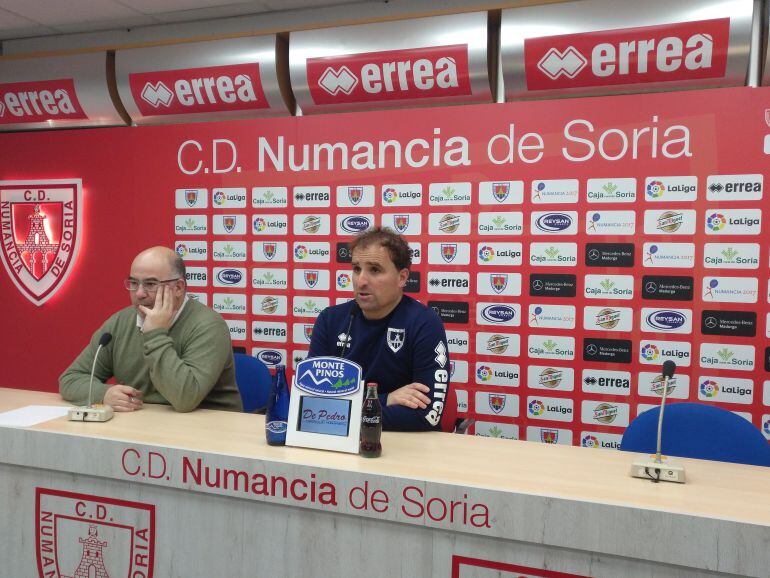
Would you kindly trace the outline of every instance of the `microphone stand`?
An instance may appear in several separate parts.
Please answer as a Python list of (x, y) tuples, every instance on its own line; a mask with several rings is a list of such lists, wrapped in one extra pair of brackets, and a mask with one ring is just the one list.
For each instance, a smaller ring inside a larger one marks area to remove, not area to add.
[(669, 378), (673, 375), (675, 367), (672, 362), (667, 361), (662, 372), (663, 382), (663, 391), (657, 427), (656, 453), (653, 460), (643, 460), (635, 461), (632, 465), (631, 476), (645, 479), (649, 479), (655, 482), (666, 481), (678, 483), (685, 483), (685, 471), (684, 466), (678, 463), (669, 461), (661, 454), (662, 440), (662, 429), (665, 406), (669, 387)]
[(90, 375), (88, 404), (85, 406), (69, 408), (68, 417), (69, 421), (96, 422), (106, 422), (113, 418), (114, 414), (114, 410), (110, 405), (104, 404), (92, 404), (92, 388), (96, 364), (99, 353), (109, 342), (112, 338), (111, 334), (105, 333), (100, 339), (94, 358)]

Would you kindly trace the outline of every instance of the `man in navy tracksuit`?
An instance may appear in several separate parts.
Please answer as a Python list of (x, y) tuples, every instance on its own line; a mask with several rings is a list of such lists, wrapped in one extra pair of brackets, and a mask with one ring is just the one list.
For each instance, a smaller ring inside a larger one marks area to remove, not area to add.
[(450, 369), (446, 335), (441, 321), (434, 311), (402, 293), (412, 264), (409, 248), (405, 240), (390, 229), (374, 228), (359, 235), (350, 243), (355, 300), (323, 310), (315, 322), (308, 357), (329, 355), (348, 358), (362, 366), (364, 382), (376, 381), (383, 410), (383, 429), (403, 431), (438, 430), (449, 388)]

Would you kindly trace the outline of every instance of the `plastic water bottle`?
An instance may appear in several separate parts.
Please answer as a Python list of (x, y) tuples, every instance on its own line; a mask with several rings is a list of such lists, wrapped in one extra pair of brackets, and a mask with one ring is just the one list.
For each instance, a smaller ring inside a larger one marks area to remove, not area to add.
[(277, 365), (275, 377), (268, 401), (265, 419), (265, 426), (266, 440), (269, 445), (285, 445), (289, 407), (289, 392), (285, 369), (285, 365)]

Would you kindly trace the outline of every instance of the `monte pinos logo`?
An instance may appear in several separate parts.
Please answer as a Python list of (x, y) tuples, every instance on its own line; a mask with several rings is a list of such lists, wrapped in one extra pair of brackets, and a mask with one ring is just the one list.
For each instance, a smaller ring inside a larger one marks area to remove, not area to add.
[(36, 550), (39, 577), (77, 578), (94, 576), (100, 578), (152, 578), (154, 569), (155, 547), (155, 505), (38, 487), (36, 491)]
[(70, 273), (77, 258), (82, 230), (82, 183), (80, 179), (17, 181), (0, 181), (0, 230), (2, 242), (0, 257), (12, 281), (24, 296), (37, 306), (42, 305), (59, 290)]

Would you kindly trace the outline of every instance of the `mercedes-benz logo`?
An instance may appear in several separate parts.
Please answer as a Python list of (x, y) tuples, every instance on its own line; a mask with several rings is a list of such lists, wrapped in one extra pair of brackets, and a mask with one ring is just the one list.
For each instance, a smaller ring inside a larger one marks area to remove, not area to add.
[(532, 283), (532, 288), (535, 290), (539, 291), (543, 289), (544, 285), (543, 281), (539, 280), (534, 280)]
[(588, 256), (590, 260), (598, 260), (600, 256), (600, 252), (596, 249), (593, 249), (589, 251)]
[(705, 327), (709, 328), (710, 329), (716, 328), (718, 323), (716, 318), (712, 316), (705, 318), (704, 323)]
[(648, 293), (655, 293), (657, 290), (657, 284), (654, 282), (649, 282), (645, 284), (645, 291)]
[(586, 348), (586, 353), (591, 356), (595, 356), (598, 352), (598, 348), (597, 346), (593, 344), (589, 344)]

